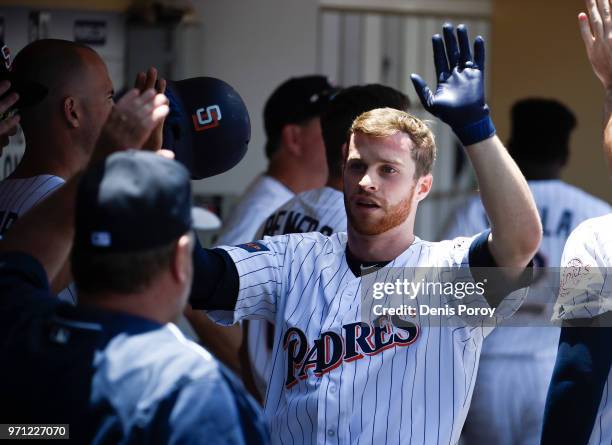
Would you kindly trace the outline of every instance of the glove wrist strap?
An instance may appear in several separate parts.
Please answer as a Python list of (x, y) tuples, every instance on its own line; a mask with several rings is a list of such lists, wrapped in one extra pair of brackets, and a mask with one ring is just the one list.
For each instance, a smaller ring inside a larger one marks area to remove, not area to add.
[(456, 135), (464, 146), (472, 145), (487, 139), (496, 134), (496, 130), (491, 118), (487, 115), (486, 117), (475, 123), (459, 129), (453, 129)]

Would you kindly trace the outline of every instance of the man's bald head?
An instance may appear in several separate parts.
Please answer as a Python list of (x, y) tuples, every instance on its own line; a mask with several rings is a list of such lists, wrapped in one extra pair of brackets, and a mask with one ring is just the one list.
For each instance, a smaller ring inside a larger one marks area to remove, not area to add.
[(57, 92), (64, 92), (67, 86), (78, 81), (91, 58), (99, 58), (96, 52), (87, 46), (66, 40), (54, 39), (44, 39), (32, 42), (21, 50), (15, 58), (12, 69), (16, 77), (24, 80), (36, 82), (46, 87), (50, 93)]
[[(94, 50), (84, 45), (69, 41), (56, 39), (44, 39), (30, 43), (17, 54), (13, 66), (14, 74), (22, 79), (37, 83), (47, 88), (48, 93), (42, 101), (34, 105), (20, 109), (21, 123), (26, 139), (26, 145), (44, 145), (51, 137), (59, 141), (69, 139), (70, 144), (81, 148), (86, 152), (90, 152), (97, 137), (99, 129), (109, 113), (112, 106), (113, 87), (105, 63)], [(35, 144), (36, 140), (40, 140), (43, 144)]]
[[(26, 140), (26, 152), (36, 153), (38, 158), (43, 156), (58, 157), (58, 150), (67, 151), (66, 158), (74, 157), (77, 151), (83, 160), (92, 150), (100, 130), (113, 105), (113, 85), (104, 62), (97, 52), (87, 46), (66, 40), (52, 39), (45, 39), (32, 42), (20, 51), (13, 64), (13, 73), (21, 79), (37, 83), (47, 88), (48, 92), (43, 100), (31, 106), (20, 108), (21, 124)], [(49, 146), (56, 147), (50, 151)]]

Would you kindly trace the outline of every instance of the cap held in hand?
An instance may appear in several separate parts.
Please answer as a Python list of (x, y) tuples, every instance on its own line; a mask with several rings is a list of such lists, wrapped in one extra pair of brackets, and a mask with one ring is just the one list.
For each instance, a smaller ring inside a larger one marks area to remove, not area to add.
[(250, 137), (250, 120), (246, 106), (238, 93), (227, 82), (211, 77), (199, 77), (176, 81), (168, 81), (165, 93), (170, 102), (170, 112), (164, 124), (163, 135), (163, 147), (171, 150), (175, 153), (176, 159), (185, 165), (189, 171), (192, 179), (201, 179), (222, 173), (234, 167), (245, 156)]

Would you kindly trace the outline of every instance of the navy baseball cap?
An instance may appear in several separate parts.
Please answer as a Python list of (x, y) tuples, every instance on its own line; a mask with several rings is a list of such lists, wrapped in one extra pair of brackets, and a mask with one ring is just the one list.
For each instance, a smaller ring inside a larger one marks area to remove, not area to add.
[(263, 115), (265, 129), (267, 137), (266, 153), (269, 157), (273, 153), (283, 127), (288, 124), (296, 124), (320, 115), (331, 98), (339, 89), (333, 86), (326, 76), (318, 75), (303, 76), (291, 78), (279, 86), (271, 95), (266, 102)]
[(155, 248), (171, 243), (190, 230), (210, 228), (212, 214), (202, 209), (193, 210), (189, 171), (180, 163), (151, 152), (129, 150), (112, 154), (102, 162), (86, 171), (80, 181), (77, 193), (75, 220), (75, 248), (94, 252), (132, 252)]

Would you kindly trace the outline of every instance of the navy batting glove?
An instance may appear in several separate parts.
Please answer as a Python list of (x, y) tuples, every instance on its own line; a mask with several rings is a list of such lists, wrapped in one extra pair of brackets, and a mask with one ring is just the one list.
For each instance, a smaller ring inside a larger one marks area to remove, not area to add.
[(457, 39), (454, 34), (454, 27), (450, 24), (445, 24), (443, 28), (444, 42), (439, 34), (432, 37), (434, 61), (438, 84), (434, 95), (421, 77), (416, 74), (411, 75), (412, 82), (424, 108), (450, 126), (464, 146), (471, 145), (492, 137), (496, 132), (495, 128), (489, 114), (489, 109), (485, 101), (484, 92), (484, 70), (485, 56), (484, 41), (480, 35), (474, 41), (474, 57), (471, 53), (467, 29), (464, 25), (457, 26)]

